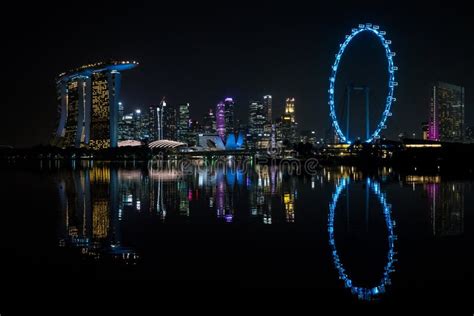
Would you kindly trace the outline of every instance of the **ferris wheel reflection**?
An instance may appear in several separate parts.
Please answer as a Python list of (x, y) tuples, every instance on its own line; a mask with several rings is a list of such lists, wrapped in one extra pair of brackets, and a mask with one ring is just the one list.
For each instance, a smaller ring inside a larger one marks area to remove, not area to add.
[[(344, 281), (344, 286), (349, 289), (358, 299), (368, 301), (376, 299), (386, 292), (387, 286), (391, 285), (391, 280), (390, 275), (394, 271), (394, 264), (396, 260), (395, 243), (397, 237), (394, 232), (395, 222), (392, 218), (391, 213), (391, 206), (386, 199), (386, 194), (381, 191), (380, 183), (367, 178), (366, 182), (367, 188), (367, 194), (370, 190), (376, 196), (382, 208), (388, 235), (388, 245), (387, 262), (384, 268), (384, 272), (378, 284), (372, 287), (367, 287), (357, 286), (347, 272), (341, 260), (336, 246), (335, 237), (335, 214), (338, 201), (341, 194), (344, 190), (350, 187), (350, 178), (341, 178), (338, 183), (332, 197), (329, 207), (328, 226), (329, 240), (333, 261), (339, 275), (340, 280)], [(368, 202), (366, 199), (366, 208)]]

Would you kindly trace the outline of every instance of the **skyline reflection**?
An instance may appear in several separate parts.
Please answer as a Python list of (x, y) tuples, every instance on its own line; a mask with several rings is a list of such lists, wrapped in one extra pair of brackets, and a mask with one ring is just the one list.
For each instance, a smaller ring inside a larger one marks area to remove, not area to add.
[[(136, 248), (124, 240), (122, 234), (125, 226), (140, 230), (135, 221), (153, 222), (157, 225), (176, 224), (250, 225), (305, 226), (309, 214), (313, 216), (320, 211), (326, 214), (329, 250), (333, 259), (333, 264), (343, 287), (350, 288), (356, 299), (371, 300), (384, 294), (392, 281), (391, 275), (396, 273), (396, 235), (398, 211), (390, 204), (390, 190), (384, 189), (392, 185), (410, 188), (422, 187), (423, 199), (431, 213), (433, 234), (440, 237), (463, 234), (465, 187), (463, 182), (443, 182), (440, 177), (399, 176), (390, 168), (382, 168), (368, 175), (353, 167), (324, 168), (312, 175), (298, 175), (288, 166), (281, 168), (277, 166), (256, 165), (245, 171), (220, 165), (207, 167), (198, 162), (185, 172), (176, 163), (163, 163), (157, 165), (119, 166), (106, 163), (58, 169), (56, 179), (61, 217), (58, 234), (60, 246), (79, 249), (82, 254), (98, 260), (108, 258), (134, 265), (144, 258)], [(380, 274), (380, 267), (360, 269), (359, 256), (353, 253), (358, 246), (348, 246), (343, 243), (367, 239), (373, 246), (374, 265), (384, 258), (382, 278), (377, 285), (365, 285), (374, 282)], [(352, 280), (353, 276), (364, 284), (359, 286)], [(336, 235), (341, 239), (336, 250)], [(307, 206), (313, 195), (318, 196)], [(378, 245), (379, 239), (385, 241), (382, 246)], [(342, 209), (336, 212), (336, 203)], [(349, 195), (349, 186), (354, 186)]]

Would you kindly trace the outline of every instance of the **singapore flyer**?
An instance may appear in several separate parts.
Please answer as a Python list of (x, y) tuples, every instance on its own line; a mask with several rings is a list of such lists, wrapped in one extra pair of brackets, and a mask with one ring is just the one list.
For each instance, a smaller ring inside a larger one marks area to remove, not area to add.
[(349, 184), (349, 178), (342, 178), (337, 186), (331, 202), (329, 208), (328, 224), (329, 242), (334, 263), (339, 275), (339, 277), (344, 283), (345, 287), (350, 289), (353, 294), (357, 296), (357, 299), (369, 301), (374, 299), (386, 292), (386, 286), (391, 284), (390, 274), (394, 271), (395, 254), (395, 241), (397, 238), (394, 232), (395, 224), (391, 217), (391, 207), (387, 202), (385, 194), (381, 192), (379, 183), (367, 179), (367, 189), (371, 190), (377, 197), (383, 211), (388, 233), (388, 245), (387, 262), (385, 266), (383, 275), (379, 284), (370, 288), (361, 287), (354, 285), (352, 280), (347, 273), (341, 261), (336, 247), (334, 225), (336, 206), (341, 193)]
[(391, 111), (392, 103), (396, 101), (394, 94), (394, 89), (398, 84), (395, 80), (395, 73), (398, 69), (394, 64), (393, 58), (396, 54), (390, 50), (391, 41), (385, 39), (386, 32), (379, 30), (379, 26), (368, 23), (366, 24), (360, 24), (358, 28), (354, 28), (350, 34), (346, 36), (345, 40), (341, 45), (331, 69), (331, 75), (329, 79), (329, 97), (330, 117), (334, 128), (340, 142), (350, 144), (351, 140), (342, 131), (336, 114), (335, 95), (335, 87), (339, 64), (345, 50), (351, 41), (359, 34), (365, 32), (373, 33), (380, 41), (385, 50), (386, 56), (388, 63), (388, 93), (385, 99), (384, 109), (380, 120), (377, 124), (375, 130), (372, 132), (368, 133), (368, 138), (364, 140), (367, 144), (379, 138), (382, 130), (386, 128), (386, 124), (388, 117), (392, 115)]

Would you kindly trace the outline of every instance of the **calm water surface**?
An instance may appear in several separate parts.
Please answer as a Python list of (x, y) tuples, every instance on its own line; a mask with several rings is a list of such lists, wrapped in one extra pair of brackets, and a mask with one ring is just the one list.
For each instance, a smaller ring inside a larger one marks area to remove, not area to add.
[(314, 170), (309, 174), (301, 174), (287, 166), (252, 166), (246, 170), (237, 169), (234, 164), (207, 164), (197, 161), (189, 164), (185, 170), (171, 162), (157, 164), (48, 163), (28, 168), (10, 167), (2, 169), (3, 208), (1, 221), (2, 259), (6, 271), (14, 271), (22, 281), (62, 280), (65, 273), (81, 280), (106, 279), (159, 279), (163, 281), (212, 282), (243, 286), (309, 287), (344, 302), (408, 302), (415, 299), (430, 302), (438, 298), (457, 305), (473, 294), (468, 285), (472, 280), (472, 239), (473, 183), (469, 180), (452, 179), (441, 175), (399, 174), (389, 167), (365, 173), (355, 167), (333, 167)]

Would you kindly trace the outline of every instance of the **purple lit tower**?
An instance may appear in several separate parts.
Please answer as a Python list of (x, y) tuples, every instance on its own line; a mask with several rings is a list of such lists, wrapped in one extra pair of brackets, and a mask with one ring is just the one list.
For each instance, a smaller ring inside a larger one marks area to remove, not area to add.
[(216, 109), (216, 129), (218, 136), (223, 140), (221, 141), (225, 142), (226, 131), (225, 120), (225, 105), (222, 101), (217, 104)]
[(463, 141), (465, 130), (464, 91), (464, 87), (442, 82), (437, 82), (433, 87), (430, 108), (430, 118), (428, 134), (428, 139), (440, 141), (453, 141), (458, 142)]

